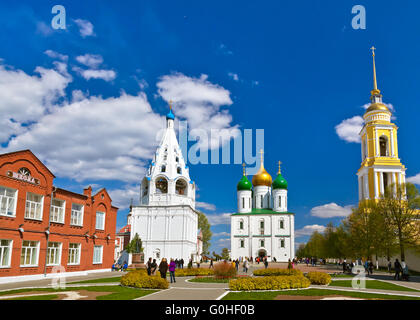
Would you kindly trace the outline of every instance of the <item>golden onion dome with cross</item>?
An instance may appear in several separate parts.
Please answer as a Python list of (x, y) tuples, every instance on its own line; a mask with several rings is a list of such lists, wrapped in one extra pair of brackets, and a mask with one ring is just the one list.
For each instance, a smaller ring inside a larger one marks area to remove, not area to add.
[(266, 186), (271, 187), (272, 183), (272, 178), (270, 174), (265, 170), (263, 162), (263, 152), (262, 150), (260, 151), (261, 155), (261, 164), (259, 169), (255, 176), (254, 174), (252, 179), (252, 183), (254, 187), (259, 186)]

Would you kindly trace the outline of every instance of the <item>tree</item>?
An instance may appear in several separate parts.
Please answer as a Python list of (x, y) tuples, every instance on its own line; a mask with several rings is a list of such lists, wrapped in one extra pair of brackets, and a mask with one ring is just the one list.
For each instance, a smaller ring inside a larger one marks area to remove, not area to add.
[(210, 241), (212, 236), (212, 232), (210, 230), (210, 225), (206, 216), (204, 213), (198, 211), (198, 228), (201, 229), (203, 237), (202, 242), (203, 240), (203, 254), (209, 254)]
[(387, 188), (378, 203), (379, 211), (384, 215), (392, 233), (395, 237), (399, 249), (401, 260), (405, 260), (405, 252), (408, 247), (414, 247), (419, 244), (420, 236), (419, 209), (420, 205), (420, 197), (418, 189), (412, 184), (408, 183), (409, 184), (393, 184)]
[(223, 248), (221, 254), (221, 258), (224, 260), (228, 260), (230, 257), (228, 248)]
[(139, 253), (143, 252), (142, 243), (142, 242), (137, 232), (126, 248), (127, 253)]

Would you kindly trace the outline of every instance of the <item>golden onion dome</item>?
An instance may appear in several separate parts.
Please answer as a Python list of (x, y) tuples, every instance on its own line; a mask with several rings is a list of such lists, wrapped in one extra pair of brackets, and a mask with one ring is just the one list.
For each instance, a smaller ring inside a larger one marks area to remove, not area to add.
[(263, 163), (262, 162), (259, 170), (256, 175), (253, 176), (252, 181), (253, 186), (266, 186), (271, 187), (272, 183), (272, 178), (270, 174), (266, 171), (263, 165)]
[(369, 107), (366, 111), (366, 113), (373, 111), (389, 111), (388, 107), (385, 104), (381, 103), (374, 103), (369, 106)]

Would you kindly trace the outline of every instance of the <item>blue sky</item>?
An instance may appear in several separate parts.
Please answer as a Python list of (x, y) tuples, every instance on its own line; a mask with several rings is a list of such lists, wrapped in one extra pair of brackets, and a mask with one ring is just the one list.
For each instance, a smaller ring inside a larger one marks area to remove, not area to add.
[[(297, 243), (305, 242), (313, 230), (320, 230), (329, 222), (338, 223), (358, 201), (356, 172), (360, 164), (360, 145), (356, 139), (364, 104), (368, 104), (372, 82), (372, 60), (369, 48), (373, 45), (377, 48), (378, 83), (386, 103), (392, 104), (399, 137), (399, 152), (411, 181), (420, 184), (419, 139), (419, 105), (420, 43), (418, 39), (420, 4), (412, 0), (402, 5), (386, 4), (382, 1), (362, 1), (367, 13), (365, 30), (353, 30), (352, 25), (354, 1), (267, 1), (263, 3), (252, 1), (71, 1), (43, 1), (20, 1), (0, 4), (0, 42), (0, 109), (1, 115), (0, 152), (30, 148), (57, 176), (56, 185), (78, 192), (91, 183), (95, 189), (107, 187), (119, 209), (117, 227), (124, 226), (130, 198), (138, 199), (138, 185), (156, 145), (155, 132), (163, 126), (169, 98), (174, 99), (174, 114), (197, 128), (226, 128), (253, 129), (264, 129), (265, 167), (274, 177), (277, 171), (277, 160), (283, 161), (282, 171), (289, 184), (289, 209), (296, 214)], [(225, 165), (190, 165), (190, 174), (197, 184), (199, 206), (209, 216), (214, 234), (211, 250), (219, 251), (228, 244), (230, 228), (227, 215), (236, 211), (236, 186), (242, 171), (240, 164)], [(51, 29), (52, 8), (57, 3), (66, 8), (66, 30)]]

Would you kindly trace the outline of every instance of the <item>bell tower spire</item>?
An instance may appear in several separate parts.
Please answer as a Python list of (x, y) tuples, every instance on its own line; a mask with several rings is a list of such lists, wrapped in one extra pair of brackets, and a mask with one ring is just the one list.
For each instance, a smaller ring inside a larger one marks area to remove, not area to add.
[(371, 49), (372, 50), (373, 66), (373, 89), (371, 92), (371, 99), (372, 103), (382, 103), (382, 97), (381, 92), (378, 88), (377, 81), (376, 67), (375, 56), (376, 55), (375, 52), (376, 49), (373, 45)]

